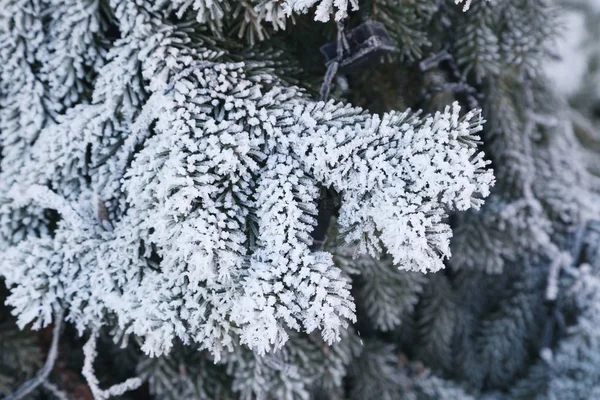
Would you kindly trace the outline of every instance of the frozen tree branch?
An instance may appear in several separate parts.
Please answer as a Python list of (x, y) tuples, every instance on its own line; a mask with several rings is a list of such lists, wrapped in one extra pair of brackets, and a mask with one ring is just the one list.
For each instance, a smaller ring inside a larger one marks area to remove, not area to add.
[(55, 320), (52, 340), (44, 366), (37, 372), (35, 377), (26, 382), (22, 385), (13, 393), (5, 398), (4, 400), (18, 400), (23, 398), (33, 392), (40, 385), (44, 384), (54, 367), (58, 354), (58, 349), (62, 326), (63, 320), (63, 311), (61, 310), (55, 315)]
[(564, 253), (560, 253), (551, 263), (549, 269), (545, 294), (545, 301), (552, 302), (556, 301), (558, 294), (558, 280), (560, 272), (563, 266), (567, 265), (571, 258), (568, 254)]
[[(483, 121), (479, 110), (463, 111), (457, 103), (431, 116), (408, 110), (377, 115), (353, 106), (325, 100), (335, 71), (330, 69), (320, 102), (280, 80), (265, 62), (232, 62), (232, 58), (218, 61), (220, 52), (206, 49), (187, 25), (181, 26), (145, 2), (122, 7), (112, 6), (121, 36), (99, 62), (91, 99), (66, 110), (51, 128), (41, 129), (31, 151), (29, 170), (33, 171), (24, 194), (17, 190), (9, 196), (14, 205), (54, 210), (64, 219), (49, 231), (16, 239), (0, 260), (0, 270), (12, 291), (6, 303), (14, 307), (20, 325), (45, 326), (51, 319), (51, 311), (59, 304), (68, 308), (69, 319), (81, 332), (96, 326), (110, 314), (126, 334), (135, 334), (143, 341), (142, 350), (151, 357), (169, 352), (177, 339), (210, 351), (216, 359), (240, 342), (260, 354), (281, 348), (289, 338), (289, 330), (320, 333), (325, 343), (333, 344), (356, 317), (349, 277), (336, 265), (330, 252), (318, 251), (322, 239), (311, 235), (325, 233), (330, 215), (318, 215), (319, 188), (331, 189), (339, 198), (339, 228), (343, 241), (356, 245), (357, 254), (390, 255), (397, 268), (422, 272), (440, 270), (450, 255), (448, 212), (480, 208), (495, 179), (477, 146)], [(99, 389), (93, 373), (95, 333), (88, 343), (85, 373), (96, 396), (105, 397), (139, 383), (135, 379), (106, 390)], [(344, 56), (344, 18), (338, 19), (337, 58)], [(174, 0), (168, 15), (186, 6), (180, 1)], [(332, 6), (339, 10), (350, 4), (341, 1)]]
[(45, 208), (56, 210), (62, 217), (64, 219), (73, 225), (80, 226), (84, 223), (82, 217), (72, 206), (68, 201), (47, 187), (40, 185), (30, 185), (25, 191), (18, 193), (17, 189), (13, 189), (11, 193), (17, 204), (25, 204), (33, 202)]
[(61, 400), (69, 400), (69, 399), (66, 393), (60, 390), (57, 386), (50, 382), (46, 380), (42, 384), (45, 389), (53, 395), (56, 399)]
[(93, 395), (96, 400), (104, 400), (115, 396), (119, 396), (128, 391), (137, 389), (143, 382), (141, 378), (137, 377), (128, 379), (124, 382), (112, 386), (107, 389), (101, 389), (99, 386), (99, 382), (95, 374), (93, 364), (97, 355), (96, 344), (99, 333), (97, 328), (92, 331), (89, 339), (83, 347), (84, 357), (84, 363), (82, 373), (88, 383)]

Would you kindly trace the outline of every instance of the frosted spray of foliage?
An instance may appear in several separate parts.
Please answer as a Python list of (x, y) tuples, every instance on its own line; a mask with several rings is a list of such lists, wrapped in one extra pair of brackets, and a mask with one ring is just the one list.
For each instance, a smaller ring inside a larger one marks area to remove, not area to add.
[[(442, 269), (451, 232), (444, 220), (446, 209), (479, 208), (494, 179), (474, 145), (482, 121), (477, 111), (460, 117), (458, 105), (424, 119), (411, 112), (370, 115), (359, 109), (332, 103), (313, 103), (296, 89), (282, 87), (266, 75), (247, 75), (244, 64), (202, 62), (176, 75), (171, 86), (155, 92), (132, 125), (131, 135), (144, 145), (127, 169), (121, 190), (126, 196), (127, 210), (109, 224), (96, 217), (93, 193), (83, 190), (75, 207), (59, 195), (37, 186), (13, 197), (45, 203), (41, 206), (54, 209), (63, 216), (55, 235), (29, 239), (9, 249), (2, 261), (2, 271), (13, 290), (8, 302), (15, 307), (21, 326), (33, 322), (37, 327), (49, 324), (53, 310), (65, 306), (69, 311), (67, 318), (81, 330), (101, 321), (107, 312), (116, 316), (120, 327), (145, 339), (143, 350), (153, 356), (169, 350), (175, 337), (207, 349), (218, 357), (223, 348), (231, 348), (238, 340), (261, 353), (282, 347), (288, 337), (287, 330), (320, 331), (327, 344), (339, 340), (340, 332), (356, 317), (348, 279), (334, 263), (329, 252), (310, 252), (320, 184), (333, 187), (341, 194), (343, 203), (339, 223), (346, 241), (357, 243), (359, 251), (377, 255), (386, 249), (400, 268), (426, 272)], [(117, 155), (106, 164), (112, 172), (124, 167)], [(141, 141), (151, 124), (155, 135)]]
[[(296, 88), (286, 86), (256, 63), (217, 62), (220, 52), (206, 50), (194, 33), (174, 25), (162, 14), (192, 6), (212, 21), (219, 17), (219, 2), (171, 3), (111, 2), (110, 8), (121, 33), (108, 50), (88, 49), (101, 25), (97, 4), (54, 0), (57, 17), (45, 32), (41, 26), (42, 5), (34, 1), (13, 1), (10, 16), (3, 16), (2, 60), (8, 61), (2, 68), (2, 159), (0, 205), (0, 271), (11, 291), (9, 301), (22, 328), (30, 323), (35, 330), (48, 325), (60, 309), (80, 332), (115, 323), (124, 332), (140, 336), (146, 353), (155, 356), (169, 351), (175, 338), (213, 352), (215, 357), (241, 343), (261, 354), (284, 346), (291, 330), (320, 333), (327, 344), (334, 343), (356, 315), (348, 276), (334, 264), (331, 253), (310, 250), (321, 186), (334, 188), (342, 198), (339, 227), (345, 241), (354, 244), (358, 253), (376, 255), (388, 252), (398, 268), (423, 272), (439, 270), (449, 253), (450, 228), (445, 221), (446, 211), (478, 208), (494, 180), (475, 144), (483, 122), (477, 110), (460, 117), (457, 104), (436, 115), (423, 117), (409, 111), (373, 115), (347, 105), (313, 101)], [(50, 209), (61, 217), (54, 228), (22, 233), (14, 229), (15, 222), (27, 224), (31, 208), (40, 215)], [(95, 75), (90, 102), (80, 99), (87, 92), (91, 74)], [(31, 65), (43, 64), (37, 77)], [(34, 56), (31, 49), (38, 46), (44, 49)], [(52, 117), (47, 123), (44, 101)], [(52, 40), (46, 46), (44, 33)], [(68, 32), (60, 24), (69, 23)]]

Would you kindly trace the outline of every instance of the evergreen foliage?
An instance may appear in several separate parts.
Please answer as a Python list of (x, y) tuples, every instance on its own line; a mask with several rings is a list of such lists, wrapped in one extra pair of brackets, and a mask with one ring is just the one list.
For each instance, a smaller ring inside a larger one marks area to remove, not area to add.
[[(32, 398), (283, 399), (587, 399), (599, 396), (598, 310), (600, 306), (598, 116), (598, 43), (583, 42), (586, 69), (568, 97), (546, 78), (560, 15), (546, 0), (5, 0), (0, 15), (0, 285), (6, 287), (0, 309), (0, 394), (19, 399), (26, 388)], [(367, 21), (382, 22), (397, 49), (385, 55), (365, 47), (367, 63), (343, 69), (338, 58), (326, 67), (318, 47), (333, 41), (342, 57), (349, 51), (343, 34)], [(591, 33), (600, 14), (591, 2), (573, 0), (560, 6), (585, 14)], [(324, 245), (315, 232), (328, 229)]]

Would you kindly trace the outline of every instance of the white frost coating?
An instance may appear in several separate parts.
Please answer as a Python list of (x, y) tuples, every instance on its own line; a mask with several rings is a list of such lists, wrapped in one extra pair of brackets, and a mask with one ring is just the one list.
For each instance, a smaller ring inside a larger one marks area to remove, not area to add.
[(196, 15), (197, 21), (202, 23), (213, 22), (219, 23), (224, 18), (225, 14), (224, 6), (227, 6), (223, 0), (162, 0), (157, 2), (157, 7), (162, 5), (164, 3), (169, 3), (176, 11), (177, 16), (181, 18), (187, 10), (192, 9)]
[(9, 194), (17, 206), (34, 201), (44, 208), (55, 210), (60, 213), (62, 218), (69, 223), (75, 225), (81, 225), (83, 221), (80, 215), (73, 208), (69, 202), (46, 187), (39, 185), (34, 185), (26, 189), (25, 193), (18, 193), (16, 189), (13, 189)]
[(291, 11), (306, 13), (313, 6), (318, 3), (315, 13), (315, 20), (317, 21), (326, 22), (330, 20), (330, 16), (335, 12), (335, 20), (339, 21), (347, 17), (350, 10), (354, 11), (358, 9), (358, 0), (286, 0), (286, 2), (289, 6)]
[(298, 139), (300, 154), (307, 153), (306, 162), (317, 176), (343, 194), (343, 201), (339, 222), (348, 242), (358, 242), (360, 252), (378, 256), (385, 247), (400, 268), (424, 271), (437, 271), (443, 267), (441, 256), (450, 256), (448, 245), (452, 233), (443, 221), (444, 209), (451, 208), (462, 210), (472, 207), (477, 208), (483, 203), (477, 196), (478, 191), (485, 198), (494, 176), (484, 170), (486, 163), (473, 147), (467, 147), (462, 141), (473, 141), (473, 134), (481, 129), (480, 113), (472, 112), (459, 119), (459, 108), (456, 104), (442, 113), (422, 120), (409, 112), (385, 114), (381, 119), (377, 116), (366, 118), (362, 127), (335, 125), (335, 105), (329, 104), (312, 108), (313, 116), (303, 115), (300, 123), (293, 129), (298, 131), (311, 127), (319, 119), (324, 123), (333, 125), (329, 136), (322, 128), (309, 140)]
[(588, 67), (589, 47), (590, 42), (587, 36), (585, 15), (578, 11), (565, 10), (560, 14), (561, 22), (560, 34), (556, 39), (556, 45), (553, 49), (560, 58), (555, 60), (549, 60), (543, 64), (543, 68), (550, 81), (554, 84), (558, 92), (566, 96), (571, 96), (579, 90)]
[(464, 3), (463, 8), (463, 12), (466, 12), (470, 7), (472, 0), (454, 0), (455, 4), (459, 4)]
[(559, 290), (559, 284), (558, 282), (559, 278), (560, 270), (568, 265), (571, 261), (571, 257), (566, 253), (559, 253), (550, 265), (545, 293), (545, 300), (550, 301), (554, 301), (557, 299)]
[[(462, 11), (465, 12), (469, 10), (472, 2), (472, 0), (454, 0), (455, 4), (460, 4), (464, 3)], [(490, 0), (485, 0), (488, 1)]]
[[(444, 220), (446, 210), (479, 207), (494, 178), (472, 143), (481, 127), (479, 112), (470, 112), (460, 119), (458, 105), (425, 119), (409, 112), (370, 116), (359, 109), (335, 103), (312, 103), (293, 88), (263, 89), (257, 76), (247, 80), (244, 64), (207, 64), (178, 75), (172, 88), (148, 101), (123, 145), (133, 151), (129, 142), (144, 143), (125, 173), (121, 189), (126, 196), (126, 213), (110, 220), (114, 229), (107, 230), (95, 214), (95, 203), (91, 200), (90, 211), (74, 224), (65, 201), (45, 188), (42, 203), (66, 215), (53, 237), (32, 238), (11, 249), (0, 265), (13, 290), (8, 302), (17, 309), (20, 324), (46, 325), (58, 304), (68, 304), (69, 318), (81, 331), (100, 320), (107, 311), (116, 316), (121, 327), (144, 338), (143, 350), (152, 356), (168, 351), (175, 336), (211, 351), (217, 356), (238, 340), (261, 353), (281, 347), (287, 339), (286, 328), (307, 331), (319, 330), (327, 343), (335, 342), (354, 315), (354, 304), (349, 289), (349, 281), (333, 263), (330, 253), (310, 252), (320, 184), (334, 187), (342, 196), (343, 203), (339, 223), (348, 242), (357, 242), (359, 251), (375, 254), (388, 250), (400, 268), (433, 272), (443, 267), (442, 257), (449, 255), (448, 244), (451, 232)], [(154, 123), (154, 135), (144, 141), (137, 132)], [(117, 152), (111, 160), (113, 172), (125, 165)], [(80, 198), (98, 198), (82, 192)]]
[[(2, 136), (17, 144), (2, 161), (0, 212), (2, 232), (11, 235), (20, 210), (29, 207), (55, 211), (62, 216), (51, 236), (45, 230), (0, 242), (0, 272), (11, 289), (9, 300), (21, 326), (42, 327), (51, 322), (54, 310), (66, 309), (66, 319), (82, 332), (114, 320), (123, 331), (141, 336), (145, 353), (155, 355), (169, 351), (175, 338), (208, 350), (217, 357), (240, 342), (262, 353), (282, 347), (291, 330), (320, 332), (327, 344), (338, 340), (345, 327), (355, 318), (349, 278), (334, 264), (330, 253), (310, 251), (321, 186), (334, 188), (342, 197), (339, 227), (346, 241), (356, 243), (359, 253), (390, 253), (399, 268), (424, 272), (442, 269), (451, 233), (445, 221), (447, 209), (479, 208), (494, 178), (474, 143), (483, 120), (475, 110), (460, 118), (458, 105), (424, 118), (410, 112), (372, 115), (351, 106), (313, 101), (254, 65), (215, 62), (215, 53), (208, 52), (142, 5), (115, 1), (111, 4), (122, 35), (108, 52), (98, 72), (91, 104), (78, 104), (58, 116), (51, 126), (28, 122), (30, 108), (35, 113), (39, 98), (12, 96), (15, 90), (29, 96), (22, 83), (36, 80), (26, 75), (1, 80), (5, 103)], [(23, 115), (21, 126), (8, 125), (13, 114)], [(79, 93), (71, 84), (62, 93)], [(26, 33), (17, 30), (8, 32), (17, 38)], [(14, 7), (15, 19), (25, 9)], [(20, 63), (29, 55), (20, 55), (14, 59)], [(105, 204), (99, 215), (98, 198)], [(330, 3), (338, 9), (347, 3)]]
[(91, 390), (95, 400), (104, 400), (113, 397), (119, 396), (128, 391), (135, 390), (144, 382), (138, 377), (128, 379), (124, 382), (112, 386), (104, 390), (99, 387), (99, 381), (95, 375), (93, 363), (97, 355), (96, 344), (99, 330), (95, 329), (86, 343), (83, 348), (84, 358), (84, 363), (82, 371), (82, 374), (85, 378)]

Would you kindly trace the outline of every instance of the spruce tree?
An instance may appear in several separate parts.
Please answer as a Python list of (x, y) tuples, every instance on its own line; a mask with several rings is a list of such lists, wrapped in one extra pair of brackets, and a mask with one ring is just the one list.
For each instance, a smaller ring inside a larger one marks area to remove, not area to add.
[(581, 39), (582, 71), (567, 90), (547, 78), (556, 50), (561, 12), (584, 13), (592, 35), (600, 15), (589, 1), (550, 4), (544, 0), (18, 0), (5, 0), (0, 15), (0, 280), (0, 394), (10, 399), (28, 398), (285, 399), (586, 399), (600, 396), (600, 334), (597, 330), (600, 301), (599, 215), (598, 44)]

